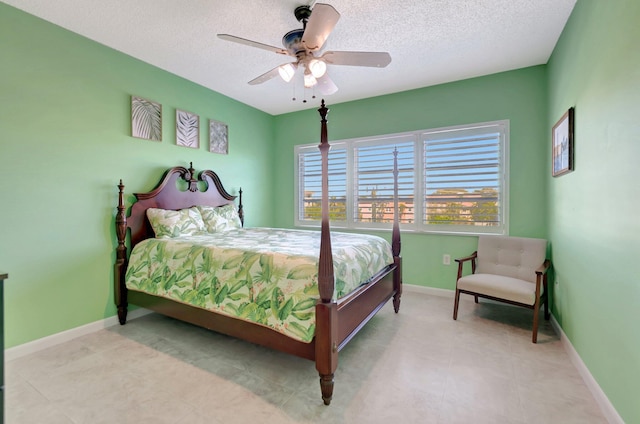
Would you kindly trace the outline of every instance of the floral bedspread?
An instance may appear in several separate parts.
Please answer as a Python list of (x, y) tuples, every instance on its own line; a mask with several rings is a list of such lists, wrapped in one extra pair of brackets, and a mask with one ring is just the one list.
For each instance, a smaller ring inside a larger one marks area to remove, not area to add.
[[(126, 275), (126, 288), (171, 299), (270, 327), (290, 337), (309, 343), (315, 334), (315, 305), (319, 296), (317, 281), (320, 231), (289, 230), (265, 228), (243, 228), (214, 234), (189, 236), (166, 239), (147, 239), (135, 246), (131, 254)], [(377, 236), (331, 232), (335, 280), (334, 298), (340, 298), (367, 281), (387, 265), (394, 263), (389, 242)]]

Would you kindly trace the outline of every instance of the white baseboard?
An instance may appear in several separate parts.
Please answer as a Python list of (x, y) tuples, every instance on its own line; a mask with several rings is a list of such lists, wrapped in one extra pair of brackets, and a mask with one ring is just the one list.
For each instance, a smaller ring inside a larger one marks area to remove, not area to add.
[(566, 335), (553, 315), (551, 317), (551, 323), (556, 333), (560, 336), (561, 342), (565, 349), (572, 363), (577, 369), (586, 385), (594, 397), (607, 421), (611, 424), (624, 424), (624, 422), (599, 385), (584, 363)]
[[(109, 327), (119, 324), (117, 316), (113, 316), (108, 318), (48, 336), (7, 349), (5, 351), (5, 360), (8, 361), (22, 357), (39, 351), (100, 330)], [(150, 310), (140, 308), (128, 312), (127, 319), (134, 319), (151, 313)]]
[(454, 290), (445, 289), (423, 286), (408, 284), (402, 284), (403, 292), (421, 293), (425, 294), (442, 297), (447, 297), (453, 299), (455, 294)]

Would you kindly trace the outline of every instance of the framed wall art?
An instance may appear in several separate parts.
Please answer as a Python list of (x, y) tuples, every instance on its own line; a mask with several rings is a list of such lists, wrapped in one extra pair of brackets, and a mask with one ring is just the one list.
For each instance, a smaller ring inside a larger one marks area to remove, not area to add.
[(162, 104), (136, 96), (131, 96), (131, 113), (132, 135), (134, 137), (149, 140), (158, 141), (162, 141)]
[(552, 176), (555, 177), (571, 172), (574, 168), (574, 108), (570, 108), (552, 128)]
[(228, 126), (224, 123), (209, 119), (209, 148), (210, 152), (214, 153), (223, 154), (228, 154)]
[(176, 109), (176, 145), (199, 149), (199, 116), (195, 114), (182, 110)]

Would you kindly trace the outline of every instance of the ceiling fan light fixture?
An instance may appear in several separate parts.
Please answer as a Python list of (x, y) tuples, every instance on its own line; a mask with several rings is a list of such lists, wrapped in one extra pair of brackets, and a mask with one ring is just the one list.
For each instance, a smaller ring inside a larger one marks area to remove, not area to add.
[(317, 84), (317, 80), (316, 79), (311, 72), (307, 71), (306, 71), (304, 75), (304, 88), (308, 88), (312, 87)]
[(286, 82), (290, 82), (294, 75), (296, 70), (296, 68), (293, 64), (290, 63), (279, 66), (278, 69), (279, 74), (284, 81)]
[(323, 76), (326, 72), (327, 66), (325, 62), (321, 60), (315, 59), (313, 59), (309, 62), (308, 67), (311, 73), (315, 78), (319, 78)]

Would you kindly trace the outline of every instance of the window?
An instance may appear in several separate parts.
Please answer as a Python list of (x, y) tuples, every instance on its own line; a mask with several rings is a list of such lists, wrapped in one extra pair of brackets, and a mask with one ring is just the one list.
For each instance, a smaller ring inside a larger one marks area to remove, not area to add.
[(423, 224), (432, 231), (449, 231), (451, 227), (456, 227), (455, 231), (476, 233), (482, 232), (506, 234), (506, 197), (507, 189), (506, 168), (506, 154), (508, 122), (432, 131), (422, 134), (424, 172), (422, 177), (424, 188)]
[[(398, 160), (398, 193), (400, 222), (403, 229), (424, 232), (461, 233), (470, 234), (485, 233), (506, 234), (508, 229), (508, 121), (493, 122), (333, 142), (329, 155), (329, 190), (330, 216), (333, 227), (381, 229), (390, 228), (393, 221), (393, 158), (396, 151)], [(296, 226), (319, 226), (321, 194), (321, 156), (316, 144), (296, 146)]]
[(353, 222), (355, 226), (361, 226), (373, 228), (389, 228), (394, 219), (394, 182), (393, 171), (394, 151), (397, 151), (399, 178), (399, 185), (398, 190), (400, 219), (402, 223), (410, 224), (414, 222), (414, 205), (415, 144), (413, 137), (401, 136), (379, 139), (374, 142), (368, 141), (355, 142), (353, 148), (354, 160), (353, 215)]
[[(321, 219), (321, 205), (322, 185), (321, 176), (322, 172), (321, 163), (321, 155), (317, 145), (298, 147), (298, 174), (302, 179), (297, 191), (298, 195), (297, 209), (300, 222), (319, 223)], [(341, 147), (341, 142), (331, 146), (328, 157), (329, 205), (329, 215), (332, 222), (341, 222), (342, 226), (346, 225), (346, 220), (347, 154), (346, 147)]]

